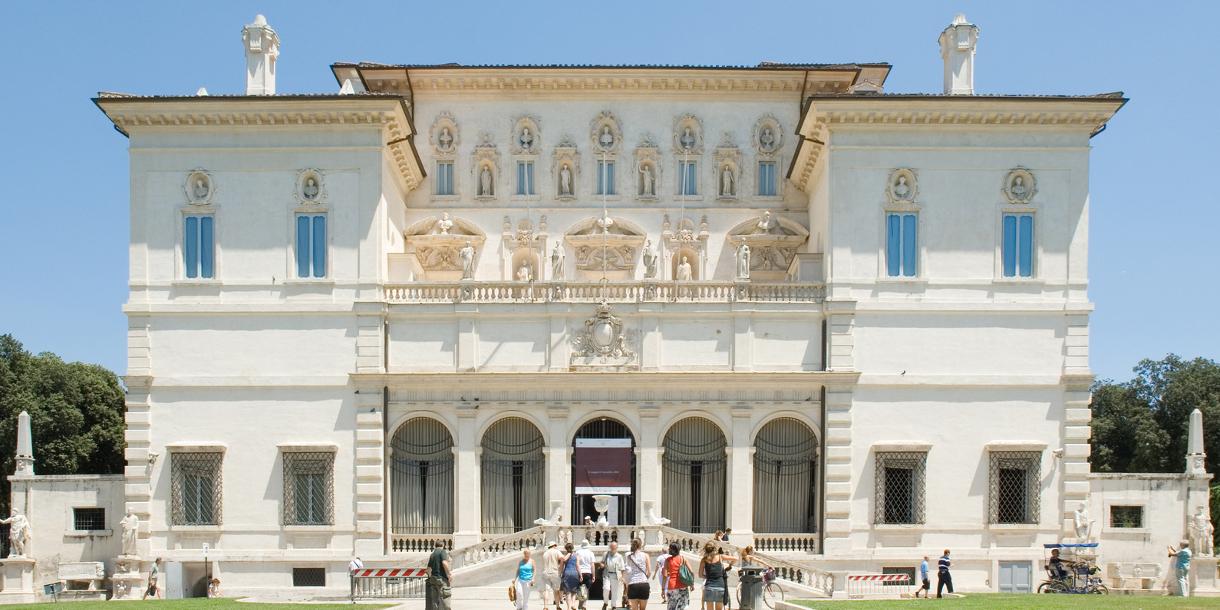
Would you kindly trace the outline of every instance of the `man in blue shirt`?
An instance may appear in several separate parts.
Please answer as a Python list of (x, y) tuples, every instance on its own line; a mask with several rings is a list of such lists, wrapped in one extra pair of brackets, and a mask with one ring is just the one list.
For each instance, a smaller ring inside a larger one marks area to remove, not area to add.
[(923, 592), (926, 599), (930, 592), (930, 584), (928, 572), (929, 568), (928, 560), (929, 561), (928, 556), (924, 556), (919, 568), (920, 579), (922, 583), (920, 588), (915, 591), (914, 597), (918, 598), (920, 596), (920, 592)]
[(943, 556), (938, 559), (938, 592), (937, 597), (941, 599), (943, 589), (947, 587), (949, 593), (953, 595), (954, 591), (950, 570), (951, 562), (949, 557), (950, 553), (949, 549), (945, 549)]
[(1182, 541), (1179, 548), (1168, 547), (1168, 556), (1175, 559), (1175, 571), (1178, 587), (1178, 595), (1183, 596), (1189, 596), (1189, 571), (1192, 553), (1189, 547), (1190, 543), (1187, 541)]

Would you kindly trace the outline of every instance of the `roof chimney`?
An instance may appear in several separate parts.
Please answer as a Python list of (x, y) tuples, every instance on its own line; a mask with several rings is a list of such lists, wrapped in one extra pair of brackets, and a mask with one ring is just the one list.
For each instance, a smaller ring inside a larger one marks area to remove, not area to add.
[(259, 13), (255, 18), (253, 23), (246, 25), (243, 29), (243, 39), (247, 63), (246, 86), (246, 95), (275, 95), (276, 91), (275, 75), (276, 63), (279, 52), (279, 39), (275, 31), (268, 25), (265, 17)]
[(968, 22), (963, 14), (958, 14), (953, 21), (940, 35), (939, 41), (944, 67), (944, 95), (974, 95), (974, 59), (978, 36), (978, 27)]

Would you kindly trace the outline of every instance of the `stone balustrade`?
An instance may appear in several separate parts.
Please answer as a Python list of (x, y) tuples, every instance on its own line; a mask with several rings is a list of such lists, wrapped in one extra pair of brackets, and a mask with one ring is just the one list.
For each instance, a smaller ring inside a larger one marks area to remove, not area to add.
[(423, 282), (385, 286), (383, 292), (385, 301), (396, 304), (483, 303), (541, 303), (562, 302), (577, 303), (606, 301), (613, 303), (676, 302), (722, 303), (745, 302), (821, 303), (825, 296), (825, 284), (806, 282), (780, 283), (763, 282), (681, 281), (644, 281), (626, 282), (594, 282), (588, 281), (566, 282), (475, 281)]
[(818, 534), (814, 533), (755, 533), (753, 537), (755, 550), (762, 552), (773, 552), (790, 553), (795, 552), (818, 553)]
[(452, 536), (440, 534), (413, 534), (391, 533), (391, 550), (396, 553), (408, 553), (431, 552), (435, 546), (437, 540), (442, 541), (445, 548), (449, 550), (453, 548)]

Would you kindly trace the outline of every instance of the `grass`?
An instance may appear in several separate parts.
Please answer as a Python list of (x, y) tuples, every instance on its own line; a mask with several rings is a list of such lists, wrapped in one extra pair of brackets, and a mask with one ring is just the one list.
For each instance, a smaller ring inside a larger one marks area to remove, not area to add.
[[(351, 610), (351, 603), (306, 604), (274, 603), (253, 603), (241, 602), (231, 598), (192, 598), (190, 599), (134, 601), (81, 601), (65, 602), (64, 610), (121, 610), (125, 608), (142, 608), (164, 610), (283, 610), (291, 608), (293, 610)], [(4, 610), (15, 609), (28, 609), (47, 610), (47, 604), (6, 605)], [(361, 604), (357, 606), (361, 610), (375, 610), (390, 607), (394, 604)]]
[(939, 599), (865, 600), (826, 601), (818, 600), (807, 600), (792, 602), (809, 608), (863, 610), (874, 608), (916, 608), (933, 610), (944, 607), (949, 610), (998, 609), (1020, 608), (1025, 609), (1063, 609), (1104, 608), (1108, 610), (1173, 608), (1178, 610), (1211, 608), (1220, 609), (1220, 598), (1186, 598), (1162, 596), (1096, 595), (984, 594), (968, 594), (961, 597)]

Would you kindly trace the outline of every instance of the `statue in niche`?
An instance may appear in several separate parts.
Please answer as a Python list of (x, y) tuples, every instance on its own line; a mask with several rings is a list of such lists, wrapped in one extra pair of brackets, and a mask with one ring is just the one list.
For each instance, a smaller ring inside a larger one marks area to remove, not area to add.
[(655, 279), (657, 272), (657, 255), (652, 249), (650, 240), (646, 240), (643, 250), (644, 275), (645, 279)]
[(24, 557), (27, 544), (28, 544), (32, 537), (32, 530), (29, 520), (19, 511), (15, 508), (11, 508), (10, 518), (0, 519), (0, 524), (6, 524), (10, 525), (9, 539), (10, 539), (10, 550), (9, 557)]
[(774, 134), (770, 126), (768, 126), (763, 128), (759, 138), (760, 148), (766, 152), (770, 152), (774, 149), (776, 142)]
[(304, 199), (312, 201), (318, 197), (320, 190), (316, 177), (312, 176), (307, 177), (302, 189), (302, 194)]
[(572, 171), (570, 167), (567, 163), (564, 163), (560, 169), (559, 182), (559, 194), (562, 196), (573, 196), (572, 183)]
[(1087, 542), (1091, 536), (1093, 522), (1089, 518), (1087, 503), (1081, 502), (1076, 510), (1074, 511), (1073, 518), (1074, 529), (1076, 534), (1077, 542), (1082, 543)]
[(720, 195), (726, 197), (730, 197), (735, 196), (735, 184), (733, 172), (731, 166), (726, 165), (722, 168), (721, 179), (721, 184)]
[(682, 256), (681, 262), (677, 267), (675, 279), (679, 281), (688, 281), (692, 280), (692, 274), (693, 276), (692, 268), (686, 256)]
[(907, 183), (907, 177), (900, 174), (894, 184), (893, 191), (895, 199), (906, 201), (910, 200), (911, 194), (911, 188)]
[(473, 278), (473, 268), (475, 252), (475, 248), (470, 241), (466, 241), (465, 246), (459, 250), (459, 257), (461, 261), (462, 269), (462, 275), (461, 279), (468, 280)]
[(489, 197), (494, 196), (492, 177), (492, 173), (489, 167), (485, 165), (482, 168), (480, 172), (479, 191), (479, 196)]
[(519, 138), (519, 143), (521, 150), (530, 151), (534, 142), (534, 137), (528, 126), (524, 126), (521, 134)]
[(690, 126), (686, 126), (679, 140), (682, 149), (689, 152), (694, 149), (697, 140)]
[(736, 256), (737, 264), (737, 278), (742, 280), (750, 278), (750, 247), (744, 242), (738, 247)]
[(453, 145), (454, 141), (450, 128), (448, 126), (443, 127), (438, 137), (438, 146), (439, 150), (447, 152), (450, 151)]
[(516, 278), (518, 281), (527, 282), (532, 280), (532, 272), (529, 263), (523, 260), (516, 274)]
[(138, 555), (137, 550), (138, 530), (140, 521), (137, 515), (130, 509), (128, 509), (125, 517), (119, 522), (122, 529), (122, 555), (134, 556)]
[(770, 234), (778, 232), (779, 226), (778, 221), (774, 218), (769, 210), (765, 210), (752, 234)]
[(448, 212), (444, 212), (441, 218), (436, 222), (435, 227), (436, 234), (444, 235), (448, 235), (450, 230), (454, 226), (454, 222), (452, 221)]
[(1212, 555), (1212, 540), (1214, 529), (1209, 516), (1206, 512), (1205, 507), (1200, 505), (1197, 509), (1196, 513), (1192, 516), (1189, 522), (1188, 527), (1192, 546), (1200, 556), (1208, 556)]
[(564, 279), (564, 258), (560, 242), (558, 240), (553, 248), (551, 255), (551, 260), (552, 272), (551, 276), (552, 280), (560, 280)]
[(1020, 175), (1016, 175), (1013, 180), (1010, 190), (1013, 198), (1020, 201), (1026, 200), (1028, 195), (1028, 189), (1024, 182), (1024, 177)]
[(640, 170), (641, 177), (639, 194), (643, 196), (655, 197), (655, 177), (651, 163), (646, 163), (641, 165)]
[(202, 202), (206, 200), (210, 192), (210, 185), (208, 179), (205, 175), (197, 175), (192, 186), (191, 191), (195, 201), (198, 202)]
[(603, 125), (602, 129), (599, 136), (598, 141), (599, 146), (604, 150), (608, 151), (613, 147), (615, 140), (613, 133), (612, 133), (609, 125)]

